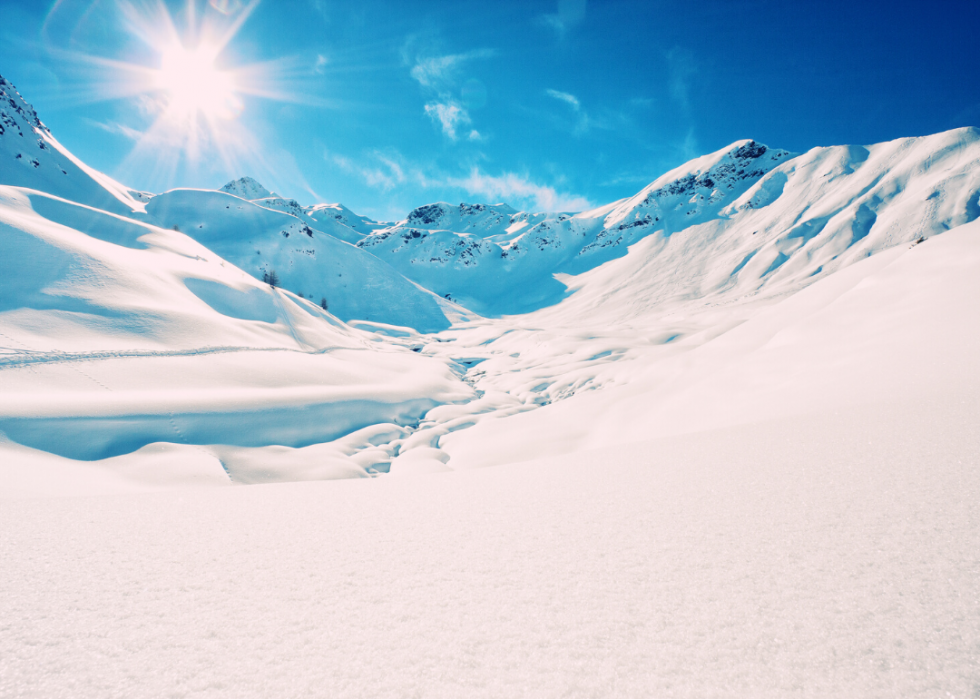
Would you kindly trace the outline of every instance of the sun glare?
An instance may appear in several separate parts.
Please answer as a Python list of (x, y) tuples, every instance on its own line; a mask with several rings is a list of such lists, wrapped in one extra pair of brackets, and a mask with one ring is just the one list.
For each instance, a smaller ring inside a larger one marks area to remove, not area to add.
[(241, 111), (241, 101), (237, 94), (232, 73), (215, 68), (216, 50), (206, 46), (190, 49), (177, 45), (163, 51), (161, 59), (161, 67), (157, 77), (158, 87), (166, 93), (169, 99), (169, 108), (175, 116), (188, 117), (200, 114), (209, 119), (232, 119)]
[[(262, 117), (253, 113), (251, 121), (242, 119), (250, 100), (299, 101), (295, 92), (287, 88), (295, 62), (280, 59), (241, 64), (241, 53), (226, 50), (261, 0), (119, 0), (75, 3), (58, 0), (49, 12), (46, 24), (61, 20), (65, 5), (92, 5), (91, 11), (105, 20), (105, 26), (124, 26), (127, 40), (137, 38), (146, 47), (133, 48), (134, 62), (71, 50), (51, 48), (58, 55), (93, 68), (93, 79), (88, 87), (92, 101), (128, 99), (141, 118), (149, 120), (122, 166), (123, 170), (152, 171), (163, 187), (169, 185), (182, 164), (197, 166), (205, 160), (219, 164), (226, 170), (262, 171), (267, 168), (260, 145), (249, 127)], [(173, 15), (170, 10), (181, 3), (184, 8)]]

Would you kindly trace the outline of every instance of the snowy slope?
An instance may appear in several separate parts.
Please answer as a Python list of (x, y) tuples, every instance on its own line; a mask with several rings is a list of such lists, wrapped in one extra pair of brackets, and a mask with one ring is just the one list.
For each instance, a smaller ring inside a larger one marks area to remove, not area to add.
[(16, 90), (13, 85), (0, 76), (0, 185), (15, 185), (29, 188), (116, 213), (123, 213), (142, 210), (141, 193), (130, 190), (107, 176), (90, 168), (76, 158), (56, 140), (31, 107)]
[[(980, 221), (970, 222), (918, 245), (902, 245), (866, 258), (799, 291), (749, 303), (670, 299), (656, 307), (633, 307), (633, 314), (603, 314), (598, 297), (562, 314), (544, 311), (524, 317), (521, 327), (486, 325), (459, 329), (460, 340), (472, 346), (470, 381), (486, 398), (504, 395), (524, 403), (518, 411), (504, 403), (475, 417), (456, 407), (451, 409), (457, 422), (471, 424), (466, 430), (442, 431), (434, 441), (450, 468), (508, 463), (529, 458), (782, 418), (791, 415), (830, 414), (845, 406), (933, 400), (961, 401), (962, 397), (980, 394), (980, 325), (976, 321), (980, 300)], [(595, 277), (595, 287), (643, 277), (642, 248), (619, 262), (620, 271), (632, 262), (638, 273)], [(442, 352), (442, 345), (429, 345), (426, 352)]]
[(306, 215), (318, 223), (324, 223), (328, 221), (335, 221), (359, 233), (358, 238), (349, 240), (347, 242), (355, 242), (363, 236), (376, 230), (388, 227), (392, 224), (377, 222), (367, 217), (359, 215), (351, 211), (341, 204), (336, 203), (332, 204), (320, 204), (304, 208)]
[[(0, 341), (0, 387), (6, 399), (0, 407), (0, 430), (17, 443), (71, 458), (98, 459), (131, 452), (155, 442), (255, 448), (309, 447), (370, 427), (373, 432), (400, 434), (399, 424), (410, 424), (439, 402), (466, 400), (472, 392), (441, 362), (429, 360), (400, 347), (376, 343), (310, 302), (259, 282), (186, 235), (27, 190), (3, 186), (0, 190)], [(280, 456), (281, 468), (268, 465), (255, 475), (250, 450), (210, 452), (210, 464), (248, 481), (364, 475), (375, 462), (370, 452), (361, 462), (349, 458), (369, 445), (370, 435), (355, 439), (355, 447), (321, 447)]]
[[(429, 289), (488, 316), (526, 312), (555, 304), (568, 294), (566, 274), (577, 275), (625, 255), (628, 247), (647, 237), (654, 239), (649, 268), (664, 282), (657, 286), (629, 284), (630, 294), (647, 294), (646, 299), (684, 294), (703, 295), (733, 287), (737, 295), (805, 285), (811, 277), (839, 269), (877, 251), (937, 234), (980, 215), (978, 167), (980, 160), (980, 131), (970, 128), (919, 138), (904, 139), (872, 146), (818, 148), (797, 157), (745, 140), (664, 174), (633, 197), (581, 214), (550, 217), (510, 214), (499, 207), (433, 205), (416, 209), (406, 221), (372, 234), (358, 243)], [(618, 313), (619, 304), (608, 304), (610, 313)]]
[(146, 219), (163, 228), (177, 228), (259, 279), (275, 270), (282, 286), (318, 304), (325, 299), (331, 312), (344, 320), (358, 319), (395, 325), (406, 325), (427, 333), (444, 329), (450, 325), (437, 298), (409, 281), (377, 258), (327, 233), (342, 224), (327, 222), (315, 229), (292, 212), (270, 207), (270, 199), (249, 202), (225, 193), (203, 190), (173, 190), (152, 198), (146, 205)]
[(970, 697), (977, 679), (980, 631), (975, 602), (980, 537), (976, 393), (968, 400), (911, 400), (630, 444), (534, 462), (428, 476), (9, 502), (0, 507), (0, 620), (0, 694), (7, 696), (175, 696), (247, 698), (292, 695), (347, 697)]
[(663, 175), (636, 196), (590, 212), (552, 215), (517, 212), (505, 205), (460, 204), (458, 208), (441, 203), (417, 208), (407, 219), (390, 228), (374, 232), (356, 245), (370, 250), (419, 283), (484, 315), (497, 315), (528, 312), (557, 302), (566, 295), (564, 286), (553, 277), (556, 273), (581, 272), (624, 254), (628, 245), (657, 231), (664, 235), (716, 217), (721, 207), (734, 200), (768, 172), (787, 159), (789, 154), (748, 141), (741, 141), (710, 155), (704, 156)]

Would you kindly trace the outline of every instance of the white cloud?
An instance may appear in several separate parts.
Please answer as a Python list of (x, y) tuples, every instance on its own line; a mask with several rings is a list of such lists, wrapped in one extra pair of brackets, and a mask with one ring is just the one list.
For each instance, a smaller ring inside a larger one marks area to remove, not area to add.
[(449, 89), (454, 85), (458, 72), (459, 67), (464, 63), (472, 60), (492, 57), (496, 53), (490, 49), (477, 49), (465, 53), (424, 58), (417, 58), (415, 63), (410, 72), (411, 76), (424, 87), (439, 91)]
[(424, 87), (436, 89), (441, 85), (449, 81), (456, 70), (457, 65), (464, 59), (459, 55), (448, 55), (419, 60), (410, 72), (411, 76)]
[(133, 141), (139, 141), (145, 136), (144, 132), (138, 130), (116, 122), (100, 122), (86, 118), (85, 121), (93, 126), (109, 133), (121, 135)]
[(486, 140), (477, 130), (473, 129), (470, 132), (467, 138), (471, 141), (481, 141)]
[[(465, 53), (426, 57), (416, 57), (410, 73), (425, 91), (436, 96), (436, 100), (427, 103), (424, 108), (425, 112), (441, 129), (445, 135), (453, 141), (458, 140), (458, 128), (465, 125), (470, 125), (472, 121), (468, 110), (460, 104), (456, 96), (460, 66), (469, 61), (494, 56), (496, 51), (489, 49), (476, 49)], [(472, 130), (467, 140), (480, 140), (479, 132)], [(406, 63), (411, 62), (406, 55)]]
[(474, 168), (466, 178), (450, 178), (445, 184), (463, 189), (472, 194), (496, 201), (507, 200), (525, 203), (533, 210), (546, 212), (567, 211), (580, 211), (593, 208), (594, 204), (584, 197), (556, 191), (553, 187), (538, 184), (525, 177), (512, 173), (506, 173), (500, 176), (485, 175)]
[(337, 154), (325, 153), (325, 158), (331, 161), (343, 170), (359, 177), (370, 186), (387, 191), (406, 181), (406, 176), (402, 167), (394, 159), (379, 153), (373, 153), (370, 157), (377, 163), (368, 165), (358, 163), (347, 157)]
[(441, 125), (443, 131), (447, 137), (454, 141), (458, 138), (456, 130), (458, 126), (465, 124), (469, 124), (471, 120), (467, 111), (457, 104), (430, 103), (425, 105), (425, 112), (433, 121)]
[(563, 101), (572, 106), (575, 111), (579, 111), (581, 108), (581, 104), (577, 97), (569, 93), (547, 88), (546, 94), (558, 100)]
[(314, 63), (313, 72), (317, 74), (322, 74), (325, 72), (325, 68), (329, 61), (327, 57), (321, 54), (318, 54)]
[(504, 201), (528, 210), (547, 212), (581, 211), (594, 208), (594, 204), (587, 198), (566, 192), (558, 191), (555, 187), (534, 182), (528, 176), (505, 172), (499, 176), (487, 175), (474, 167), (467, 176), (451, 176), (425, 165), (413, 164), (396, 151), (371, 151), (357, 161), (340, 154), (325, 152), (324, 157), (345, 171), (359, 178), (369, 185), (387, 191), (399, 186), (399, 191), (412, 192), (417, 206), (418, 190), (437, 190), (436, 196), (445, 197), (448, 190), (462, 190), (488, 203)]
[(572, 130), (575, 135), (581, 135), (593, 128), (609, 128), (603, 119), (597, 120), (590, 116), (582, 107), (580, 100), (575, 95), (565, 92), (552, 89), (546, 89), (545, 93), (549, 96), (566, 104), (572, 109), (576, 116), (575, 122)]

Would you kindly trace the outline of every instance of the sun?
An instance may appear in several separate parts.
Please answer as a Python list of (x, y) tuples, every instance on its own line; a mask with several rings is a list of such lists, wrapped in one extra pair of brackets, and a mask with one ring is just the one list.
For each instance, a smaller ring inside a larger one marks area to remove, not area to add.
[(233, 72), (219, 70), (215, 64), (219, 49), (207, 45), (203, 45), (190, 49), (179, 43), (162, 50), (160, 68), (156, 76), (157, 87), (167, 95), (169, 112), (175, 117), (190, 118), (200, 115), (210, 120), (235, 118), (240, 112), (242, 104), (238, 95)]
[[(91, 102), (129, 100), (134, 119), (137, 114), (144, 124), (129, 131), (138, 137), (120, 169), (125, 172), (137, 172), (169, 187), (181, 167), (214, 166), (229, 171), (270, 171), (261, 142), (250, 129), (263, 123), (262, 101), (325, 105), (325, 101), (309, 95), (306, 62), (292, 56), (245, 63), (246, 54), (228, 47), (262, 0), (111, 0), (104, 2), (56, 0), (44, 23), (75, 21), (65, 6), (91, 5), (91, 12), (105, 21), (84, 24), (85, 28), (105, 25), (125, 29), (127, 59), (50, 47), (51, 52), (91, 71), (92, 79), (79, 94)], [(184, 8), (172, 14), (171, 9), (181, 4)], [(243, 118), (254, 105), (255, 111)]]

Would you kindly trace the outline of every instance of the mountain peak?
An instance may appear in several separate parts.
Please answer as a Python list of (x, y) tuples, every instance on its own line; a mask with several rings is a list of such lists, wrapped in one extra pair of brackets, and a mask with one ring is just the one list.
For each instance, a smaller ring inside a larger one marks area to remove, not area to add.
[[(4, 98), (8, 106), (22, 119), (27, 122), (28, 126), (35, 131), (49, 133), (48, 129), (39, 118), (34, 109), (20, 94), (13, 85), (0, 74), (0, 99)], [(0, 134), (4, 134), (5, 128), (16, 127), (13, 115), (5, 114), (0, 120)]]
[(607, 225), (615, 225), (631, 220), (644, 220), (652, 217), (658, 221), (675, 216), (677, 212), (682, 212), (681, 220), (686, 225), (714, 214), (743, 193), (771, 170), (792, 157), (791, 152), (772, 148), (750, 139), (742, 139), (714, 152), (694, 159), (660, 176), (636, 195), (612, 206), (602, 207), (608, 211)]
[(221, 191), (250, 200), (274, 198), (278, 198), (279, 195), (266, 188), (252, 177), (246, 176), (230, 182), (221, 188)]

